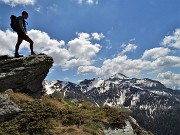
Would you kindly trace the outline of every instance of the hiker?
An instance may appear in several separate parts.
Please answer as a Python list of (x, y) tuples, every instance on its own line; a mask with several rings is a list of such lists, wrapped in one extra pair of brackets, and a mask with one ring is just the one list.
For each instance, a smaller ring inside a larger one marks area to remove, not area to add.
[[(18, 37), (17, 42), (15, 48), (15, 57), (17, 58), (19, 57), (23, 57), (23, 55), (19, 55), (19, 52), (18, 54), (19, 47), (23, 40), (24, 40), (30, 43), (30, 45), (31, 55), (35, 55), (34, 51), (33, 50), (33, 42), (26, 33), (27, 33), (26, 28), (26, 23), (28, 23), (24, 20), (28, 18), (28, 13), (25, 11), (23, 11), (22, 14), (22, 16), (17, 17), (13, 15), (11, 16), (11, 28), (12, 26), (13, 30), (17, 32)], [(12, 16), (16, 19), (14, 19), (14, 24), (12, 24), (13, 23), (12, 20)]]

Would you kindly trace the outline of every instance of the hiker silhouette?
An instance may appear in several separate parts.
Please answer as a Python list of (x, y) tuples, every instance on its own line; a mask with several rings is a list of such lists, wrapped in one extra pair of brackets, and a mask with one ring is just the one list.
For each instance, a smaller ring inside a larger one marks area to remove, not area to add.
[(15, 48), (15, 56), (16, 58), (21, 57), (23, 57), (23, 55), (19, 55), (19, 53), (18, 53), (20, 45), (22, 42), (24, 40), (30, 43), (30, 45), (31, 55), (35, 55), (34, 51), (33, 50), (33, 42), (31, 38), (29, 38), (28, 34), (27, 36), (27, 32), (26, 28), (27, 22), (24, 20), (28, 18), (28, 13), (25, 11), (23, 11), (22, 14), (22, 16), (17, 17), (13, 15), (11, 15), (11, 28), (16, 32), (17, 32), (18, 37), (17, 42)]

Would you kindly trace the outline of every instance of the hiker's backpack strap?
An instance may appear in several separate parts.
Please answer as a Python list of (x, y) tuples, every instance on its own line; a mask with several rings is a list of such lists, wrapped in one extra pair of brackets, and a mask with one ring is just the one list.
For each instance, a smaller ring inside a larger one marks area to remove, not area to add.
[(26, 25), (28, 25), (28, 24), (23, 17), (23, 25), (26, 32), (27, 32)]

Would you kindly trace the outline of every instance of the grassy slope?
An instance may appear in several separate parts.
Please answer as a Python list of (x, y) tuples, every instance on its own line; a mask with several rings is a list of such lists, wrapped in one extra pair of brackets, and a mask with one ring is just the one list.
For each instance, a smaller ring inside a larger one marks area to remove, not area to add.
[[(110, 125), (114, 127), (122, 128), (127, 120), (131, 121), (127, 113), (128, 111), (125, 109), (118, 109), (107, 107), (98, 108), (94, 106), (90, 103), (85, 101), (72, 102), (71, 100), (65, 99), (65, 100), (50, 98), (49, 96), (45, 96), (40, 99), (34, 99), (24, 94), (20, 93), (9, 93), (10, 98), (24, 110), (11, 120), (0, 123), (0, 135), (58, 135), (74, 135), (72, 134), (81, 135), (104, 135), (103, 130), (101, 125), (106, 124)], [(132, 124), (135, 132), (138, 134), (141, 134), (141, 130), (136, 124)]]

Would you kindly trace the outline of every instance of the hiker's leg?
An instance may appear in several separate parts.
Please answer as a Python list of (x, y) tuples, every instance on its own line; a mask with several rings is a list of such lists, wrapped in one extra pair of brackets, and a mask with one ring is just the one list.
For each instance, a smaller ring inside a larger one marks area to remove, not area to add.
[(22, 43), (23, 39), (19, 38), (18, 38), (15, 48), (15, 53), (18, 53), (20, 44)]
[(28, 37), (25, 39), (24, 40), (30, 43), (30, 48), (32, 54), (33, 51), (33, 44), (34, 42)]

